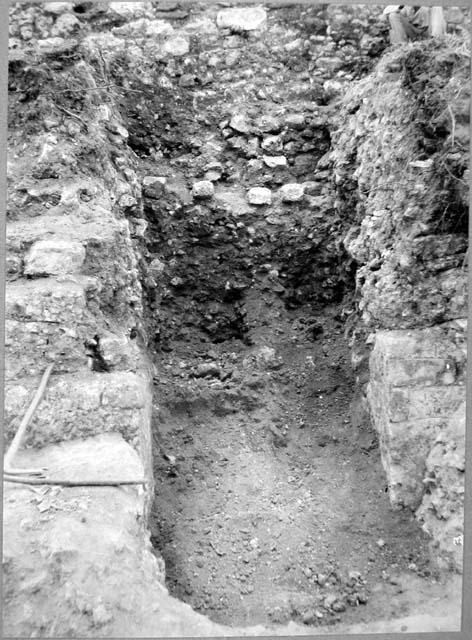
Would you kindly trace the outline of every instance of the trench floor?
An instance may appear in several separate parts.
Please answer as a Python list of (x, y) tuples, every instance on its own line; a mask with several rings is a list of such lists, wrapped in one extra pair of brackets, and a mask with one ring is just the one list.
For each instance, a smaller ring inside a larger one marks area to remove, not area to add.
[(284, 623), (291, 619), (313, 626), (361, 622), (397, 617), (419, 612), (422, 602), (445, 593), (439, 577), (429, 567), (426, 540), (410, 512), (390, 509), (376, 437), (353, 395), (353, 380), (343, 326), (334, 307), (325, 309), (318, 321), (318, 335), (313, 335), (311, 310), (303, 307), (291, 312), (274, 302), (271, 314), (265, 314), (253, 332), (250, 347), (237, 340), (216, 345), (181, 343), (161, 359), (156, 384), (156, 429), (157, 433), (155, 463), (156, 495), (151, 524), (152, 540), (165, 560), (169, 592), (217, 622), (234, 625)]

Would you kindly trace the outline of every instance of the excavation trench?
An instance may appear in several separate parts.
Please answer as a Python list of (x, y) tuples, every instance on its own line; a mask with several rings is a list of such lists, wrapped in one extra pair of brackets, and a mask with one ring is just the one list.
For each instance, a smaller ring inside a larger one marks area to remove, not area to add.
[[(349, 340), (353, 309), (352, 276), (339, 243), (330, 238), (336, 228), (330, 215), (316, 224), (303, 203), (278, 204), (277, 213), (285, 223), (276, 229), (258, 209), (244, 214), (221, 204), (229, 197), (221, 189), (218, 201), (204, 200), (175, 211), (167, 205), (173, 194), (155, 182), (145, 192), (143, 210), (149, 224), (145, 252), (149, 268), (161, 280), (158, 288), (148, 279), (148, 332), (155, 356), (154, 455), (155, 498), (150, 518), (151, 542), (165, 561), (168, 591), (214, 621), (230, 625), (277, 624), (292, 620), (312, 626), (365, 621), (406, 614), (411, 608), (412, 591), (417, 602), (424, 598), (422, 580), (431, 576), (425, 539), (411, 512), (391, 511), (375, 433), (363, 404), (359, 374), (352, 370)], [(157, 174), (147, 159), (142, 171)], [(234, 206), (236, 188), (231, 184), (229, 190)]]
[[(352, 371), (349, 339), (355, 326), (354, 264), (342, 246), (356, 205), (349, 194), (337, 194), (329, 159), (333, 131), (339, 126), (330, 83), (333, 71), (312, 64), (309, 56), (321, 56), (328, 22), (322, 7), (308, 8), (312, 23), (292, 9), (271, 10), (266, 34), (230, 32), (193, 43), (192, 56), (155, 67), (151, 79), (141, 78), (124, 58), (108, 71), (118, 84), (126, 72), (132, 81), (119, 100), (130, 147), (138, 158), (136, 169), (143, 188), (143, 202), (129, 208), (131, 225), (140, 229), (146, 340), (156, 366), (153, 426), (155, 497), (150, 519), (151, 539), (157, 554), (165, 559), (168, 591), (214, 621), (230, 625), (296, 622), (316, 626), (399, 617), (417, 609), (434, 596), (436, 580), (429, 563), (425, 537), (411, 512), (391, 510), (375, 432), (369, 421), (362, 392), (368, 380), (365, 357), (363, 370)], [(364, 54), (353, 57), (347, 44), (342, 75), (346, 82), (363, 76), (386, 45), (385, 34), (379, 30)], [(311, 55), (292, 54), (285, 30), (295, 27), (308, 39)], [(338, 197), (346, 198), (347, 216), (340, 217)], [(251, 201), (250, 190), (256, 187), (263, 190)], [(351, 37), (361, 42), (362, 28)], [(289, 44), (279, 47), (282, 32)]]
[[(21, 549), (15, 536), (9, 540), (9, 622), (13, 637), (46, 634), (72, 637), (206, 632), (212, 625), (161, 589), (163, 557), (168, 592), (211, 620), (240, 630), (258, 623), (284, 634), (288, 621), (315, 628), (447, 613), (455, 597), (431, 563), (427, 540), (411, 509), (392, 510), (375, 430), (370, 422), (365, 393), (369, 381), (367, 331), (410, 326), (418, 310), (423, 328), (431, 308), (439, 321), (462, 317), (465, 297), (453, 287), (466, 242), (453, 233), (465, 231), (464, 178), (457, 180), (448, 167), (466, 167), (461, 153), (448, 153), (447, 177), (430, 192), (430, 153), (446, 135), (450, 112), (453, 138), (466, 149), (466, 99), (462, 121), (432, 97), (431, 112), (421, 106), (422, 130), (410, 127), (408, 118), (424, 80), (423, 57), (389, 54), (368, 79), (388, 44), (388, 29), (375, 6), (293, 5), (243, 10), (242, 26), (218, 3), (83, 3), (50, 3), (45, 19), (37, 5), (22, 10), (15, 8), (10, 63), (11, 186), (8, 276), (11, 286), (9, 344), (11, 415), (16, 417), (46, 358), (57, 366), (32, 435), (32, 446), (67, 453), (83, 476), (75, 445), (92, 459), (94, 475), (109, 468), (149, 478), (150, 370), (154, 376), (152, 428), (154, 494), (110, 488), (110, 493), (93, 491), (76, 505), (67, 491), (40, 501), (29, 494), (22, 507), (9, 500), (10, 532), (22, 531)], [(431, 376), (441, 377), (445, 397), (462, 400), (463, 358), (457, 347), (457, 370), (434, 359)], [(452, 205), (426, 237), (422, 213), (434, 215), (446, 202)], [(413, 172), (408, 184), (392, 191), (392, 211), (382, 182), (399, 186), (405, 161)], [(427, 304), (415, 304), (418, 273)], [(438, 69), (453, 64), (438, 47)], [(403, 60), (412, 64), (407, 84), (401, 80)], [(398, 317), (404, 293), (410, 315)], [(379, 309), (389, 322), (368, 321)], [(438, 117), (438, 131), (431, 132), (430, 113)], [(419, 359), (407, 382), (425, 367)], [(442, 306), (458, 307), (443, 318)], [(96, 453), (97, 438), (108, 458)], [(149, 554), (149, 531), (155, 557)], [(429, 176), (421, 183), (417, 170)]]
[[(268, 293), (270, 313), (262, 314), (250, 347), (235, 338), (218, 344), (181, 343), (159, 360), (159, 373), (156, 383), (157, 412), (154, 427), (159, 435), (155, 453), (156, 494), (150, 524), (153, 543), (164, 558), (169, 592), (217, 622), (233, 625), (285, 622), (290, 619), (316, 626), (342, 621), (351, 622), (398, 615), (408, 610), (408, 597), (398, 575), (402, 573), (430, 575), (423, 538), (411, 514), (391, 511), (375, 436), (367, 421), (356, 420), (349, 356), (337, 305), (326, 308), (318, 315), (314, 340), (311, 309), (307, 306), (289, 312)], [(259, 315), (262, 292), (247, 304)]]

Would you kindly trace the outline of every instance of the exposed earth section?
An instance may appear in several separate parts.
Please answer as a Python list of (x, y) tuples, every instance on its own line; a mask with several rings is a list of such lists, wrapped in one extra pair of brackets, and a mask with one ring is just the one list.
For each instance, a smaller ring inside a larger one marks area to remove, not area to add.
[(449, 631), (459, 627), (463, 523), (467, 278), (467, 231), (469, 119), (467, 12), (448, 10), (448, 36), (390, 48), (382, 7), (278, 3), (244, 7), (167, 0), (148, 2), (14, 4), (10, 10), (5, 441), (10, 442), (48, 364), (54, 368), (17, 460), (24, 467), (42, 466), (76, 480), (119, 477), (133, 486), (41, 486), (5, 482), (6, 629), (12, 637), (116, 637), (276, 635), (366, 631)]
[[(348, 319), (353, 313), (353, 266), (341, 244), (347, 225), (336, 211), (327, 154), (336, 120), (336, 95), (346, 83), (366, 72), (386, 43), (381, 23), (377, 24), (377, 37), (363, 38), (361, 21), (351, 32), (351, 41), (325, 35), (329, 20), (323, 10), (311, 7), (296, 21), (290, 9), (270, 11), (266, 32), (228, 30), (201, 40), (182, 65), (168, 65), (158, 80), (165, 90), (153, 99), (131, 95), (126, 110), (131, 144), (139, 156), (144, 190), (144, 215), (149, 225), (143, 250), (147, 262), (148, 330), (157, 353), (155, 425), (156, 435), (156, 496), (151, 519), (152, 542), (165, 559), (169, 591), (219, 623), (239, 625), (296, 622), (314, 626), (370, 620), (382, 615), (399, 617), (418, 605), (440, 577), (429, 567), (425, 539), (411, 513), (391, 511), (377, 445), (350, 361)], [(340, 57), (313, 64), (326, 48), (327, 40)], [(353, 64), (353, 43), (364, 49), (357, 66)], [(334, 83), (332, 64), (341, 70)]]
[[(214, 620), (225, 624), (284, 623), (291, 619), (310, 625), (365, 621), (381, 615), (399, 616), (409, 612), (412, 598), (420, 601), (436, 581), (429, 567), (424, 538), (411, 514), (390, 510), (375, 434), (366, 422), (358, 422), (351, 406), (353, 380), (341, 324), (333, 309), (326, 309), (316, 325), (321, 333), (313, 340), (308, 307), (291, 313), (280, 308), (274, 311), (257, 343), (249, 348), (236, 341), (203, 349), (178, 349), (162, 361), (158, 387), (163, 401), (156, 421), (159, 427), (156, 462), (156, 498), (151, 522), (152, 540), (165, 558), (168, 587), (171, 592)], [(412, 588), (421, 590), (413, 596)]]

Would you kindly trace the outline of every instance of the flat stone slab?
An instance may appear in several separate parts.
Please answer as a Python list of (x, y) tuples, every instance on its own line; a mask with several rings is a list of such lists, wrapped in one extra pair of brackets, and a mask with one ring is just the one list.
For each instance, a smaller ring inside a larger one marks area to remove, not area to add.
[(68, 240), (51, 239), (49, 240), (41, 240), (34, 243), (25, 258), (25, 274), (31, 276), (59, 275), (79, 272), (85, 259), (85, 249), (80, 242)]
[(42, 373), (48, 364), (55, 363), (56, 372), (66, 373), (86, 369), (89, 361), (84, 345), (86, 339), (96, 333), (90, 325), (70, 326), (52, 322), (22, 322), (14, 320), (5, 320), (5, 376), (7, 380), (38, 375)]
[(86, 305), (86, 297), (85, 288), (88, 280), (73, 276), (61, 281), (50, 278), (44, 278), (20, 281), (8, 284), (6, 288), (5, 305), (5, 318), (21, 321), (51, 322), (69, 324), (75, 324), (83, 319)]
[(99, 329), (99, 319), (87, 309), (87, 287), (94, 282), (93, 278), (72, 275), (66, 277), (19, 280), (6, 285), (5, 325), (5, 372), (7, 380), (17, 377), (33, 376), (41, 373), (49, 363), (54, 362), (56, 366), (56, 372), (65, 372), (76, 371), (87, 367), (89, 363), (85, 345), (94, 335), (102, 333)]
[(461, 406), (465, 396), (466, 335), (464, 322), (455, 321), (433, 328), (409, 330), (380, 331), (376, 333), (374, 345), (370, 358), (370, 378), (367, 394), (374, 426), (379, 434), (380, 453), (388, 482), (390, 502), (396, 507), (406, 506), (412, 509), (419, 507), (426, 488), (423, 481), (426, 473), (426, 461), (437, 436), (446, 426), (450, 417)]
[(216, 20), (218, 27), (232, 29), (236, 31), (245, 31), (260, 30), (266, 28), (267, 18), (267, 14), (264, 8), (259, 5), (254, 7), (240, 7), (224, 9), (218, 12)]

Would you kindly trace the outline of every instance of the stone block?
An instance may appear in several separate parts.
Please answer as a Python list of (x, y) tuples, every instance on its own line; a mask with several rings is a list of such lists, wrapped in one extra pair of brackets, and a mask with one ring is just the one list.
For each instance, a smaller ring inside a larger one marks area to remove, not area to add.
[(272, 155), (278, 155), (283, 149), (283, 138), (279, 135), (271, 135), (273, 136), (268, 136), (264, 138), (261, 144), (262, 149), (263, 149)]
[(456, 412), (452, 415), (444, 429), (438, 434), (426, 460), (426, 472), (424, 480), (426, 491), (421, 504), (416, 514), (424, 529), (431, 537), (433, 556), (440, 568), (462, 572), (463, 554), (464, 513), (466, 409), (465, 403), (462, 403)]
[(421, 420), (425, 418), (442, 417), (446, 417), (452, 414), (457, 408), (463, 400), (465, 392), (464, 386), (454, 385), (417, 388), (394, 388), (390, 391), (388, 403), (386, 409), (389, 420), (393, 423), (407, 421)]
[(214, 194), (214, 186), (212, 182), (208, 180), (203, 180), (197, 182), (193, 184), (192, 193), (195, 198), (202, 198), (200, 199), (211, 198)]
[(49, 2), (45, 3), (43, 9), (45, 13), (49, 13), (55, 15), (59, 15), (63, 13), (68, 12), (73, 10), (73, 3), (69, 2), (61, 2)]
[(230, 29), (234, 31), (246, 31), (261, 30), (266, 27), (267, 19), (267, 14), (264, 8), (259, 5), (254, 7), (228, 8), (218, 12), (216, 20), (217, 26), (221, 29)]
[(283, 185), (280, 189), (280, 195), (283, 202), (290, 203), (300, 202), (304, 196), (304, 185), (296, 183), (290, 183)]
[(173, 35), (163, 44), (162, 49), (165, 54), (175, 57), (180, 57), (187, 54), (189, 50), (189, 40), (182, 35)]
[(247, 193), (247, 199), (250, 204), (261, 206), (264, 205), (270, 205), (272, 198), (270, 189), (263, 187), (254, 187), (249, 189)]
[(41, 374), (48, 364), (54, 363), (56, 372), (71, 372), (88, 367), (88, 359), (84, 345), (87, 339), (95, 334), (93, 325), (68, 325), (52, 322), (21, 322), (14, 320), (5, 320), (5, 375), (7, 380), (22, 377)]
[(139, 347), (124, 334), (118, 334), (107, 332), (100, 332), (99, 337), (99, 352), (105, 363), (110, 369), (119, 368), (137, 368), (140, 357)]
[(89, 282), (85, 279), (80, 280), (76, 278), (65, 281), (58, 281), (50, 278), (27, 281), (10, 282), (6, 288), (5, 307), (5, 318), (25, 322), (47, 322), (69, 324), (73, 325), (84, 320), (85, 315), (86, 301), (85, 285)]
[(287, 158), (284, 156), (263, 156), (263, 160), (266, 166), (270, 168), (285, 167), (287, 166)]
[(411, 375), (411, 384), (421, 383), (421, 377), (429, 378), (433, 376), (434, 371), (440, 372), (442, 362), (445, 373), (452, 369), (454, 363), (459, 366), (465, 362), (467, 353), (465, 328), (458, 322), (453, 322), (430, 328), (415, 330), (404, 330), (378, 331), (375, 335), (375, 344), (372, 352), (370, 365), (373, 375), (385, 377), (388, 382), (394, 386), (403, 386), (402, 380)]
[(251, 131), (251, 125), (247, 117), (244, 113), (236, 113), (232, 115), (230, 120), (229, 125), (232, 129), (238, 132), (238, 133), (247, 134)]
[(134, 2), (123, 2), (110, 2), (108, 5), (108, 10), (122, 17), (127, 18), (131, 18), (147, 14), (148, 12), (152, 10), (152, 4), (149, 2), (140, 2), (142, 1)]
[(408, 386), (408, 387), (417, 385), (421, 386), (454, 384), (455, 378), (455, 365), (454, 361), (446, 359), (417, 359), (413, 360), (405, 359), (391, 359), (389, 362), (389, 367), (385, 372), (386, 383), (396, 387)]
[(51, 35), (54, 37), (62, 37), (66, 38), (71, 36), (72, 33), (80, 28), (81, 24), (77, 17), (73, 14), (69, 13), (64, 13), (58, 17), (51, 31)]
[(79, 272), (84, 262), (85, 256), (85, 250), (82, 244), (76, 241), (57, 240), (54, 239), (50, 240), (41, 240), (33, 244), (25, 258), (25, 263), (24, 274), (31, 276), (36, 276), (58, 275)]
[[(143, 431), (146, 427), (151, 404), (151, 392), (148, 377), (129, 372), (102, 373), (92, 372), (58, 375), (53, 372), (43, 399), (30, 425), (25, 444), (36, 448), (53, 443), (88, 437), (107, 432), (117, 432), (141, 452), (143, 437), (148, 437)], [(23, 415), (39, 384), (39, 379), (28, 378), (7, 383), (5, 397), (5, 438), (9, 441), (14, 436), (15, 427), (13, 420)]]
[(437, 435), (464, 400), (465, 392), (461, 370), (465, 362), (465, 333), (460, 321), (432, 328), (408, 331), (380, 331), (375, 336), (375, 342), (370, 358), (370, 380), (367, 391), (367, 397), (374, 426), (378, 432), (382, 462), (388, 482), (390, 500), (393, 506), (407, 506), (413, 509), (418, 508), (425, 490), (423, 480), (426, 462)]

